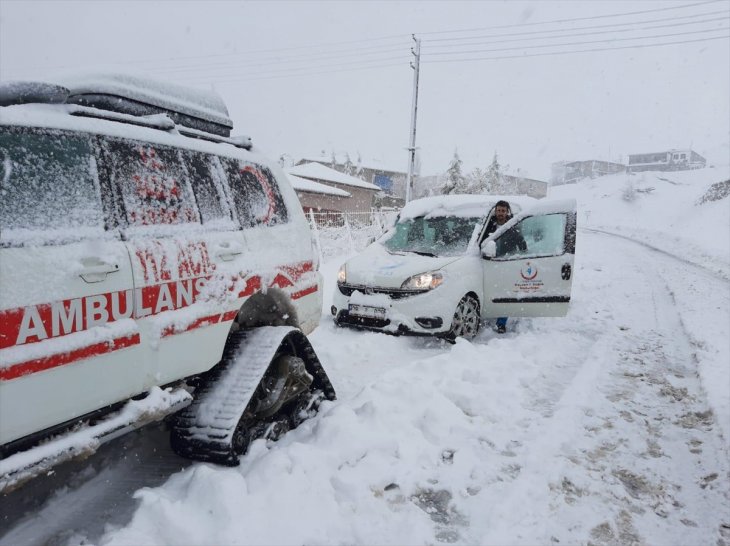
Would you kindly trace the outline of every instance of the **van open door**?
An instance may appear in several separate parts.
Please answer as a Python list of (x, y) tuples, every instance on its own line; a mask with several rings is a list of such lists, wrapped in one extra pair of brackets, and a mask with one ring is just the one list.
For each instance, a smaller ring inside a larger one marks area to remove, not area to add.
[(566, 316), (569, 306), (574, 268), (576, 225), (576, 200), (545, 201), (511, 220), (484, 241), (481, 246), (484, 288), (483, 317), (551, 317)]

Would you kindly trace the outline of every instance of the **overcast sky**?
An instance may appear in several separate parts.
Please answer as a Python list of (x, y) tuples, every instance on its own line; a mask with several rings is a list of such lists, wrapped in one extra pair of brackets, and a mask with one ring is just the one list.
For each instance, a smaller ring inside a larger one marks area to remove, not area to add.
[[(546, 180), (553, 161), (589, 159), (627, 160), (627, 154), (691, 147), (715, 163), (730, 162), (730, 0), (668, 2), (664, 1), (408, 2), (124, 2), (0, 1), (0, 80), (50, 79), (61, 74), (100, 69), (133, 72), (194, 86), (213, 87), (226, 101), (235, 125), (234, 133), (252, 135), (255, 144), (268, 155), (297, 157), (335, 150), (378, 160), (406, 171), (412, 95), (411, 33), (422, 40), (417, 139), (424, 175), (444, 171), (457, 148), (466, 169), (488, 166), (496, 150), (502, 163)], [(594, 50), (560, 55), (555, 52)]]

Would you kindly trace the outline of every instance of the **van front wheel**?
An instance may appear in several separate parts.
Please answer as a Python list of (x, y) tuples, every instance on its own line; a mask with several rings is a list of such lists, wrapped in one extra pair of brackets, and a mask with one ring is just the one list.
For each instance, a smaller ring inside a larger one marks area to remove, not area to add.
[(461, 300), (457, 306), (452, 321), (451, 328), (446, 336), (446, 338), (452, 341), (459, 337), (470, 340), (474, 338), (478, 332), (480, 324), (480, 313), (478, 301), (472, 296), (466, 294)]

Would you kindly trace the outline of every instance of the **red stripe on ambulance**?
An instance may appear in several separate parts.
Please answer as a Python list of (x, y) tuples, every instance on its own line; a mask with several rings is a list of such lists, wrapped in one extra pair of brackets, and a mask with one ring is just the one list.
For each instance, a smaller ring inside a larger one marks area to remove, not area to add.
[(98, 343), (66, 352), (56, 354), (15, 364), (5, 368), (0, 368), (0, 381), (10, 380), (34, 373), (65, 365), (75, 361), (105, 354), (136, 345), (140, 343), (140, 334), (134, 334), (127, 336), (118, 338), (105, 342)]

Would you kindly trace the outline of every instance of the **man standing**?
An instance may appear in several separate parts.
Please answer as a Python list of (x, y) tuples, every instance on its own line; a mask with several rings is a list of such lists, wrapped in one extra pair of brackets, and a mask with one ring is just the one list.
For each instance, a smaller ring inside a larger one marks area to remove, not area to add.
[[(505, 255), (526, 250), (526, 242), (517, 229), (512, 228), (500, 236), (498, 243), (498, 255)], [(495, 205), (494, 213), (488, 222), (485, 233), (485, 238), (493, 233), (512, 218), (512, 212), (508, 201), (500, 200)], [(499, 317), (496, 322), (496, 329), (497, 333), (502, 334), (506, 332), (507, 317)]]

